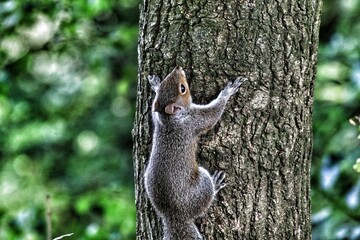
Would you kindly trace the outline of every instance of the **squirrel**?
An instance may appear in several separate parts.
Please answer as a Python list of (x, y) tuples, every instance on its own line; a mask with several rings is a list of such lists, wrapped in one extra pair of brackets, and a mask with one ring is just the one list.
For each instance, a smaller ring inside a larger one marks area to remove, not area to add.
[(242, 77), (237, 78), (234, 82), (230, 82), (220, 93), (217, 98), (207, 105), (199, 105), (192, 103), (189, 87), (184, 70), (178, 65), (162, 82), (155, 76), (149, 76), (148, 79), (152, 89), (156, 94), (152, 107), (152, 116), (154, 127), (152, 147), (149, 162), (144, 175), (145, 187), (148, 197), (157, 214), (161, 217), (163, 225), (163, 240), (188, 240), (203, 239), (193, 220), (204, 214), (211, 204), (216, 193), (225, 186), (225, 172), (217, 171), (212, 175), (205, 169), (199, 166), (196, 160), (197, 142), (199, 136), (212, 128), (219, 120), (231, 95), (235, 94), (246, 78)]

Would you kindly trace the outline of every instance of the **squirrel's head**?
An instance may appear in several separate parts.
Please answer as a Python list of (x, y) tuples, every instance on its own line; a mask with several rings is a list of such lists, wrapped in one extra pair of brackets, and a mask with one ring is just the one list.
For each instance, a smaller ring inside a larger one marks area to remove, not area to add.
[(189, 87), (186, 78), (185, 73), (181, 67), (177, 66), (161, 83), (157, 92), (156, 97), (153, 104), (153, 111), (163, 114), (173, 115), (190, 106), (191, 102), (191, 97)]

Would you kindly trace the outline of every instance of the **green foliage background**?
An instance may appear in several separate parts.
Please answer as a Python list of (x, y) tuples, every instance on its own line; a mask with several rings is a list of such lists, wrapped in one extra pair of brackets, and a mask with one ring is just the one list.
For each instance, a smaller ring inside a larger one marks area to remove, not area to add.
[[(135, 215), (133, 177), (131, 150), (131, 130), (133, 122), (136, 93), (137, 66), (138, 0), (91, 0), (87, 1), (53, 0), (7, 0), (0, 2), (0, 239), (46, 239), (46, 208), (51, 206), (52, 230), (53, 237), (74, 233), (69, 239), (135, 239)], [(314, 114), (314, 153), (312, 173), (313, 239), (360, 239), (360, 184), (359, 175), (353, 167), (360, 155), (359, 128), (360, 97), (360, 0), (339, 1), (325, 0), (323, 8)], [(44, 203), (47, 195), (51, 196), (49, 204)]]
[(315, 102), (313, 122), (314, 142), (312, 169), (312, 209), (313, 239), (360, 239), (360, 207), (359, 203), (360, 191), (360, 163), (354, 167), (356, 160), (360, 158), (359, 124), (360, 106), (360, 0), (339, 1), (333, 0), (323, 0), (322, 21), (320, 36), (319, 59), (315, 92)]
[(130, 131), (133, 123), (136, 93), (137, 63), (138, 2), (127, 0), (108, 1), (103, 0), (81, 1), (59, 0), (34, 0), (28, 1), (11, 0), (0, 2), (0, 150), (1, 161), (0, 182), (0, 239), (46, 239), (46, 210), (45, 197), (49, 193), (52, 212), (52, 236), (56, 237), (70, 233), (75, 233), (70, 239), (135, 239), (135, 216), (132, 160), (131, 153), (132, 143)]

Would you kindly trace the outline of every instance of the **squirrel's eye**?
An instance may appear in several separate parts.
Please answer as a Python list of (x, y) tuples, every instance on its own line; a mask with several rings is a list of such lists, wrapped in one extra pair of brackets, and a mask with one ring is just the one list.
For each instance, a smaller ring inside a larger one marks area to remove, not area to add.
[(180, 83), (179, 89), (180, 87), (180, 92), (181, 94), (185, 94), (186, 92), (186, 88), (184, 84)]

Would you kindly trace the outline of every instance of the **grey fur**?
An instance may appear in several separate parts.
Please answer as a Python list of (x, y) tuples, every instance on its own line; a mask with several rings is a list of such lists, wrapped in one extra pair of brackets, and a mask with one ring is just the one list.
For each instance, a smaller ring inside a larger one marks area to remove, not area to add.
[(151, 88), (157, 93), (154, 101), (152, 115), (154, 126), (152, 149), (149, 162), (145, 174), (145, 189), (152, 204), (163, 223), (163, 240), (190, 240), (203, 239), (194, 223), (194, 219), (204, 214), (211, 204), (216, 193), (224, 186), (225, 173), (217, 170), (212, 177), (207, 170), (197, 165), (196, 156), (198, 136), (210, 129), (219, 121), (229, 97), (237, 92), (240, 86), (246, 79), (238, 77), (234, 82), (230, 82), (220, 93), (217, 98), (207, 105), (199, 105), (192, 103), (190, 94), (188, 95), (189, 105), (179, 105), (180, 111), (172, 115), (166, 114), (162, 110), (154, 111), (155, 103), (162, 108), (166, 105), (176, 101), (179, 97), (174, 92), (173, 85), (178, 83), (177, 78), (185, 75), (181, 67), (177, 67), (160, 84), (160, 78), (153, 76), (149, 77)]

